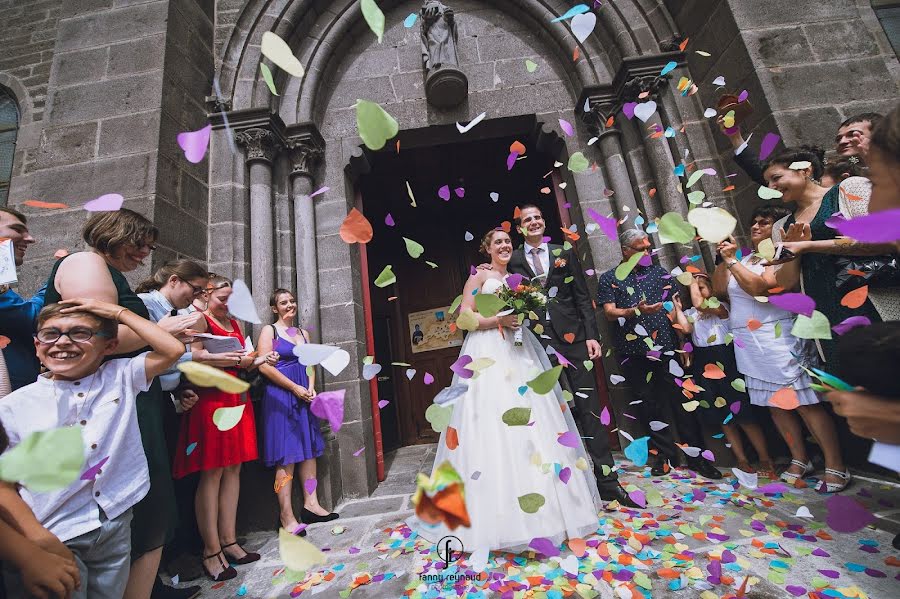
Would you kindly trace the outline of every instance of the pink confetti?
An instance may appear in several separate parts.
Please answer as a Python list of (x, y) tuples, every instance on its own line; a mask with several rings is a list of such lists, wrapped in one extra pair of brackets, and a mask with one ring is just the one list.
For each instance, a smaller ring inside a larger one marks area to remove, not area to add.
[(567, 136), (572, 137), (574, 134), (574, 130), (572, 124), (567, 121), (563, 119), (559, 119), (559, 124), (561, 128)]
[(837, 225), (838, 231), (842, 234), (864, 243), (887, 243), (900, 240), (900, 208), (893, 209), (875, 213), (845, 221)]
[(578, 435), (572, 431), (566, 431), (558, 437), (557, 442), (562, 445), (573, 448), (578, 448), (580, 439)]
[(395, 222), (391, 214), (389, 213), (385, 216), (385, 221), (384, 221), (386, 225), (391, 227), (395, 226)]
[(459, 198), (463, 198), (465, 194), (465, 189), (462, 187), (458, 187), (454, 189), (454, 191), (455, 195)]
[(559, 478), (562, 483), (567, 484), (570, 479), (571, 475), (571, 470), (569, 467), (562, 468), (559, 473)]
[(618, 223), (616, 219), (612, 217), (605, 217), (594, 210), (590, 208), (587, 209), (588, 214), (597, 224), (605, 235), (612, 240), (618, 240), (618, 234), (617, 227)]
[(313, 495), (317, 487), (317, 478), (307, 478), (304, 482), (304, 489), (308, 495)]
[(786, 293), (782, 294), (769, 296), (769, 303), (785, 310), (795, 313), (811, 317), (816, 306), (815, 300), (807, 295), (800, 293)]
[(715, 462), (715, 457), (712, 451), (711, 451), (707, 449), (702, 452), (701, 455), (703, 458), (711, 462)]
[(354, 457), (358, 457), (364, 451), (365, 447), (366, 446), (363, 446), (352, 454)]
[(341, 389), (334, 391), (324, 391), (320, 393), (315, 397), (310, 405), (310, 409), (314, 415), (320, 418), (328, 420), (334, 432), (338, 432), (343, 424), (344, 404), (345, 389)]
[(199, 130), (179, 133), (176, 138), (178, 144), (184, 152), (186, 159), (190, 162), (195, 164), (201, 162), (206, 154), (209, 142), (212, 125), (208, 125)]
[(326, 186), (325, 186), (310, 194), (309, 198), (310, 197), (311, 198), (324, 193), (330, 190), (330, 188)]
[(832, 329), (836, 334), (841, 335), (857, 327), (864, 326), (868, 326), (872, 324), (870, 318), (863, 316), (852, 316), (832, 327)]
[(84, 204), (83, 208), (88, 211), (96, 212), (105, 211), (117, 211), (121, 209), (124, 199), (120, 194), (106, 194)]
[(443, 185), (438, 191), (439, 197), (445, 201), (449, 201), (450, 197), (450, 189), (448, 185)]
[(552, 543), (549, 539), (541, 537), (532, 539), (530, 543), (529, 547), (542, 554), (548, 557), (554, 557), (560, 555), (560, 552), (557, 546)]
[(387, 400), (379, 400), (378, 405), (379, 409), (382, 409), (388, 405), (389, 405), (390, 402)]
[(94, 465), (89, 468), (81, 475), (80, 479), (87, 481), (93, 481), (100, 472), (101, 469), (110, 458), (107, 456)]
[(764, 161), (773, 151), (780, 140), (781, 139), (779, 135), (769, 132), (765, 136), (761, 144), (760, 149), (759, 160)]
[(509, 169), (510, 171), (513, 167), (519, 154), (516, 152), (511, 152), (508, 157), (506, 162), (508, 171)]
[(608, 407), (604, 406), (603, 410), (601, 411), (600, 418), (601, 423), (605, 426), (609, 425), (611, 421), (610, 415)]
[(874, 522), (875, 518), (868, 509), (853, 498), (838, 495), (833, 495), (825, 501), (827, 511), (826, 522), (829, 527), (838, 532), (848, 533), (857, 531)]
[(425, 372), (423, 379), (425, 385), (429, 385), (433, 383), (435, 379), (433, 375), (429, 372)]

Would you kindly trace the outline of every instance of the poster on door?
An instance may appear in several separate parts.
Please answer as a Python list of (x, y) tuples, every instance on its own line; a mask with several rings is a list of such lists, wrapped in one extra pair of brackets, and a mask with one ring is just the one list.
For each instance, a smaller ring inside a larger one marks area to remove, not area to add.
[(461, 346), (463, 341), (463, 332), (455, 327), (451, 330), (451, 324), (455, 323), (456, 316), (449, 312), (450, 305), (438, 308), (413, 312), (408, 315), (410, 340), (413, 353), (417, 353)]

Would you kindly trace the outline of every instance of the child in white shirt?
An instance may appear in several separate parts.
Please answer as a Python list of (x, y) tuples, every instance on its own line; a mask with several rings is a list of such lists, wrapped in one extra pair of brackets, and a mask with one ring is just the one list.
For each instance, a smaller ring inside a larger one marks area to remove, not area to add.
[[(119, 599), (123, 596), (129, 572), (131, 508), (149, 491), (149, 477), (134, 404), (137, 394), (148, 389), (154, 378), (169, 368), (184, 353), (184, 345), (153, 323), (119, 306), (96, 300), (74, 299), (47, 306), (38, 315), (35, 343), (37, 355), (49, 372), (0, 400), (0, 421), (6, 430), (12, 449), (33, 433), (68, 426), (80, 426), (85, 450), (84, 471), (94, 469), (66, 487), (45, 493), (0, 481), (0, 501), (6, 507), (16, 502), (9, 497), (17, 491), (23, 501), (9, 509), (17, 525), (29, 540), (61, 541), (73, 555), (80, 574), (80, 587), (71, 597)], [(118, 322), (127, 325), (154, 350), (131, 358), (104, 360), (116, 352)], [(18, 573), (6, 569), (4, 576), (9, 598), (25, 597)]]

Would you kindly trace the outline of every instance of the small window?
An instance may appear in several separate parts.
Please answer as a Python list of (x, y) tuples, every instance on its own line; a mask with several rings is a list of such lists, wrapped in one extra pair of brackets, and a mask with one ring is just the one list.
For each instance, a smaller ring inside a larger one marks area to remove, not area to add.
[(8, 198), (19, 120), (17, 104), (11, 95), (5, 90), (0, 87), (0, 205), (8, 204)]
[(895, 53), (900, 57), (900, 2), (893, 0), (871, 0), (872, 7)]

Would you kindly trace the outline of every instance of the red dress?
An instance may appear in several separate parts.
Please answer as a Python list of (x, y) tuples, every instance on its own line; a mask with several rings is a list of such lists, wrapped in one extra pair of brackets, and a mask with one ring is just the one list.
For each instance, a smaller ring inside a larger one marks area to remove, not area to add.
[[(239, 464), (258, 459), (256, 428), (253, 407), (246, 394), (232, 394), (211, 388), (196, 388), (200, 400), (189, 411), (182, 415), (181, 426), (173, 468), (173, 478), (178, 479), (195, 472)], [(245, 406), (241, 419), (236, 426), (226, 431), (220, 431), (213, 422), (213, 414), (218, 408), (239, 406)], [(209, 332), (215, 335), (236, 337), (243, 345), (245, 340), (235, 320), (230, 321), (233, 332), (225, 331), (212, 319), (205, 315)], [(224, 368), (227, 373), (237, 376), (238, 369)], [(189, 454), (187, 449), (196, 443)]]

